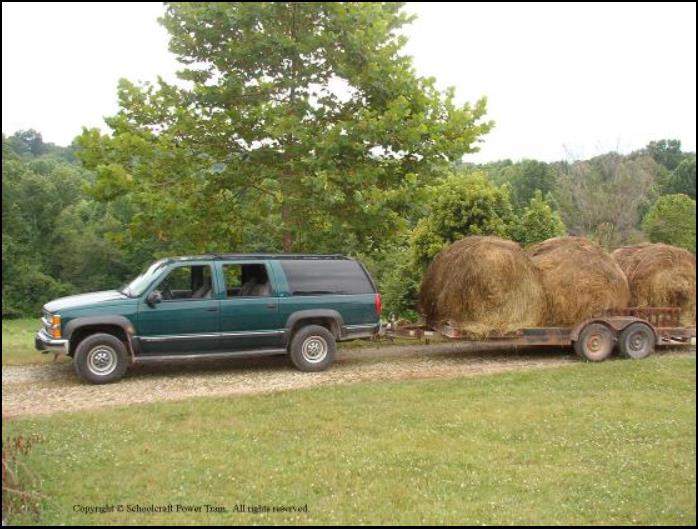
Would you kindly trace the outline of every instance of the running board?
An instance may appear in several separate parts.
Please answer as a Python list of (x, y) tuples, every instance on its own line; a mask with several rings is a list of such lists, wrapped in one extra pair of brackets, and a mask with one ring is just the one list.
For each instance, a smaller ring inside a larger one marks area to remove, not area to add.
[(132, 364), (167, 362), (181, 360), (212, 359), (243, 358), (262, 356), (281, 355), (285, 355), (289, 352), (282, 347), (277, 349), (267, 349), (244, 351), (239, 351), (210, 353), (171, 355), (142, 355), (134, 357)]

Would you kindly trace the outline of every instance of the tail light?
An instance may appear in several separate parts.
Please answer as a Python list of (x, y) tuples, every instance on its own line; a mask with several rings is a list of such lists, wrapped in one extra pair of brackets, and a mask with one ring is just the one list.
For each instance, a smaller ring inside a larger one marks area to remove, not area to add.
[(382, 309), (382, 301), (380, 293), (376, 293), (375, 296), (375, 306), (376, 316), (380, 316)]

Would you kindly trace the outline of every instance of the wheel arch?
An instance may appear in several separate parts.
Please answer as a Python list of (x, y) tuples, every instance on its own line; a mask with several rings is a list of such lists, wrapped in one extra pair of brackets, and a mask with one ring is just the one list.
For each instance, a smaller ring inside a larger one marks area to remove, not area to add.
[(132, 338), (135, 333), (135, 329), (132, 323), (127, 317), (114, 315), (112, 316), (96, 316), (80, 317), (69, 321), (66, 325), (63, 334), (65, 339), (69, 340), (69, 355), (72, 356), (80, 342), (89, 335), (102, 332), (103, 333), (111, 334), (122, 340), (126, 346), (129, 357), (133, 360), (135, 352)]
[(295, 312), (291, 314), (287, 320), (286, 325), (287, 332), (286, 339), (286, 345), (290, 344), (295, 333), (304, 326), (309, 325), (320, 325), (327, 328), (333, 335), (337, 339), (342, 336), (344, 323), (341, 315), (338, 311), (331, 309), (309, 309)]

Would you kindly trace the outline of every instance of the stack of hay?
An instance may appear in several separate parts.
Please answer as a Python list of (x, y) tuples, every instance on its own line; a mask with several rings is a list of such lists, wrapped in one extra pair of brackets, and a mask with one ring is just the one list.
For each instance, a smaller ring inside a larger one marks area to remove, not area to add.
[(545, 295), (541, 282), (540, 274), (520, 246), (514, 242), (495, 237), (473, 236), (457, 241), (438, 254), (429, 267), (420, 287), (420, 309), (427, 321), (438, 322), (450, 320), (465, 331), (475, 335), (483, 335), (493, 331), (507, 332), (526, 327), (542, 325), (546, 311)]
[(690, 251), (664, 244), (641, 244), (641, 245), (619, 248), (611, 254), (625, 273), (629, 283), (631, 297), (630, 304), (635, 307), (681, 307), (680, 324), (686, 326), (694, 326), (696, 321), (696, 258)]
[(686, 250), (662, 244), (650, 244), (621, 248), (609, 255), (598, 244), (581, 237), (557, 237), (535, 245), (525, 251), (514, 242), (495, 237), (474, 236), (458, 240), (438, 254), (427, 270), (420, 287), (420, 310), (428, 322), (449, 322), (478, 337), (493, 332), (508, 332), (526, 327), (549, 326), (570, 327), (587, 319), (630, 307), (678, 307), (682, 308), (681, 325), (693, 326), (696, 319), (696, 257)]
[(466, 332), (481, 336), (493, 331), (508, 332), (526, 327), (549, 326), (571, 326), (585, 319), (601, 315), (610, 310), (627, 308), (630, 298), (628, 283), (619, 265), (597, 244), (581, 237), (561, 237), (548, 240), (531, 247), (527, 253), (517, 243), (495, 237), (474, 236), (461, 239), (445, 249), (433, 260), (426, 273), (420, 289), (420, 309), (426, 320), (432, 322), (450, 321)]
[(547, 300), (546, 326), (572, 326), (586, 319), (602, 315), (607, 312), (627, 308), (630, 300), (630, 291), (625, 275), (619, 265), (597, 244), (585, 238), (568, 236), (550, 239), (532, 246), (528, 251), (534, 264), (540, 272)]

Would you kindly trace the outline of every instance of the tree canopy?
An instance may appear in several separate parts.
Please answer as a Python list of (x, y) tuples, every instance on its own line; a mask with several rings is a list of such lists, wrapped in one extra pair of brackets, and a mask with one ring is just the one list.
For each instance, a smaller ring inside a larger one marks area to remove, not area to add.
[(138, 86), (124, 79), (119, 83), (119, 113), (106, 120), (113, 134), (104, 136), (93, 130), (85, 131), (78, 142), (83, 163), (96, 172), (95, 196), (108, 200), (125, 193), (133, 196), (140, 209), (131, 226), (140, 237), (171, 241), (191, 241), (195, 249), (247, 249), (260, 240), (244, 227), (251, 225), (262, 226), (264, 246), (289, 251), (375, 246), (380, 236), (404, 224), (416, 188), (429, 182), (466, 153), (475, 151), (478, 140), (493, 126), (484, 120), (485, 99), (470, 104), (456, 105), (453, 90), (439, 92), (432, 79), (419, 77), (401, 50), (405, 40), (397, 31), (410, 20), (399, 3), (168, 3), (162, 23), (170, 33), (170, 48), (185, 67), (178, 73), (181, 83)]
[(643, 228), (652, 242), (661, 242), (685, 248), (695, 253), (696, 249), (696, 201), (686, 195), (678, 194), (661, 196), (648, 212), (643, 221)]

